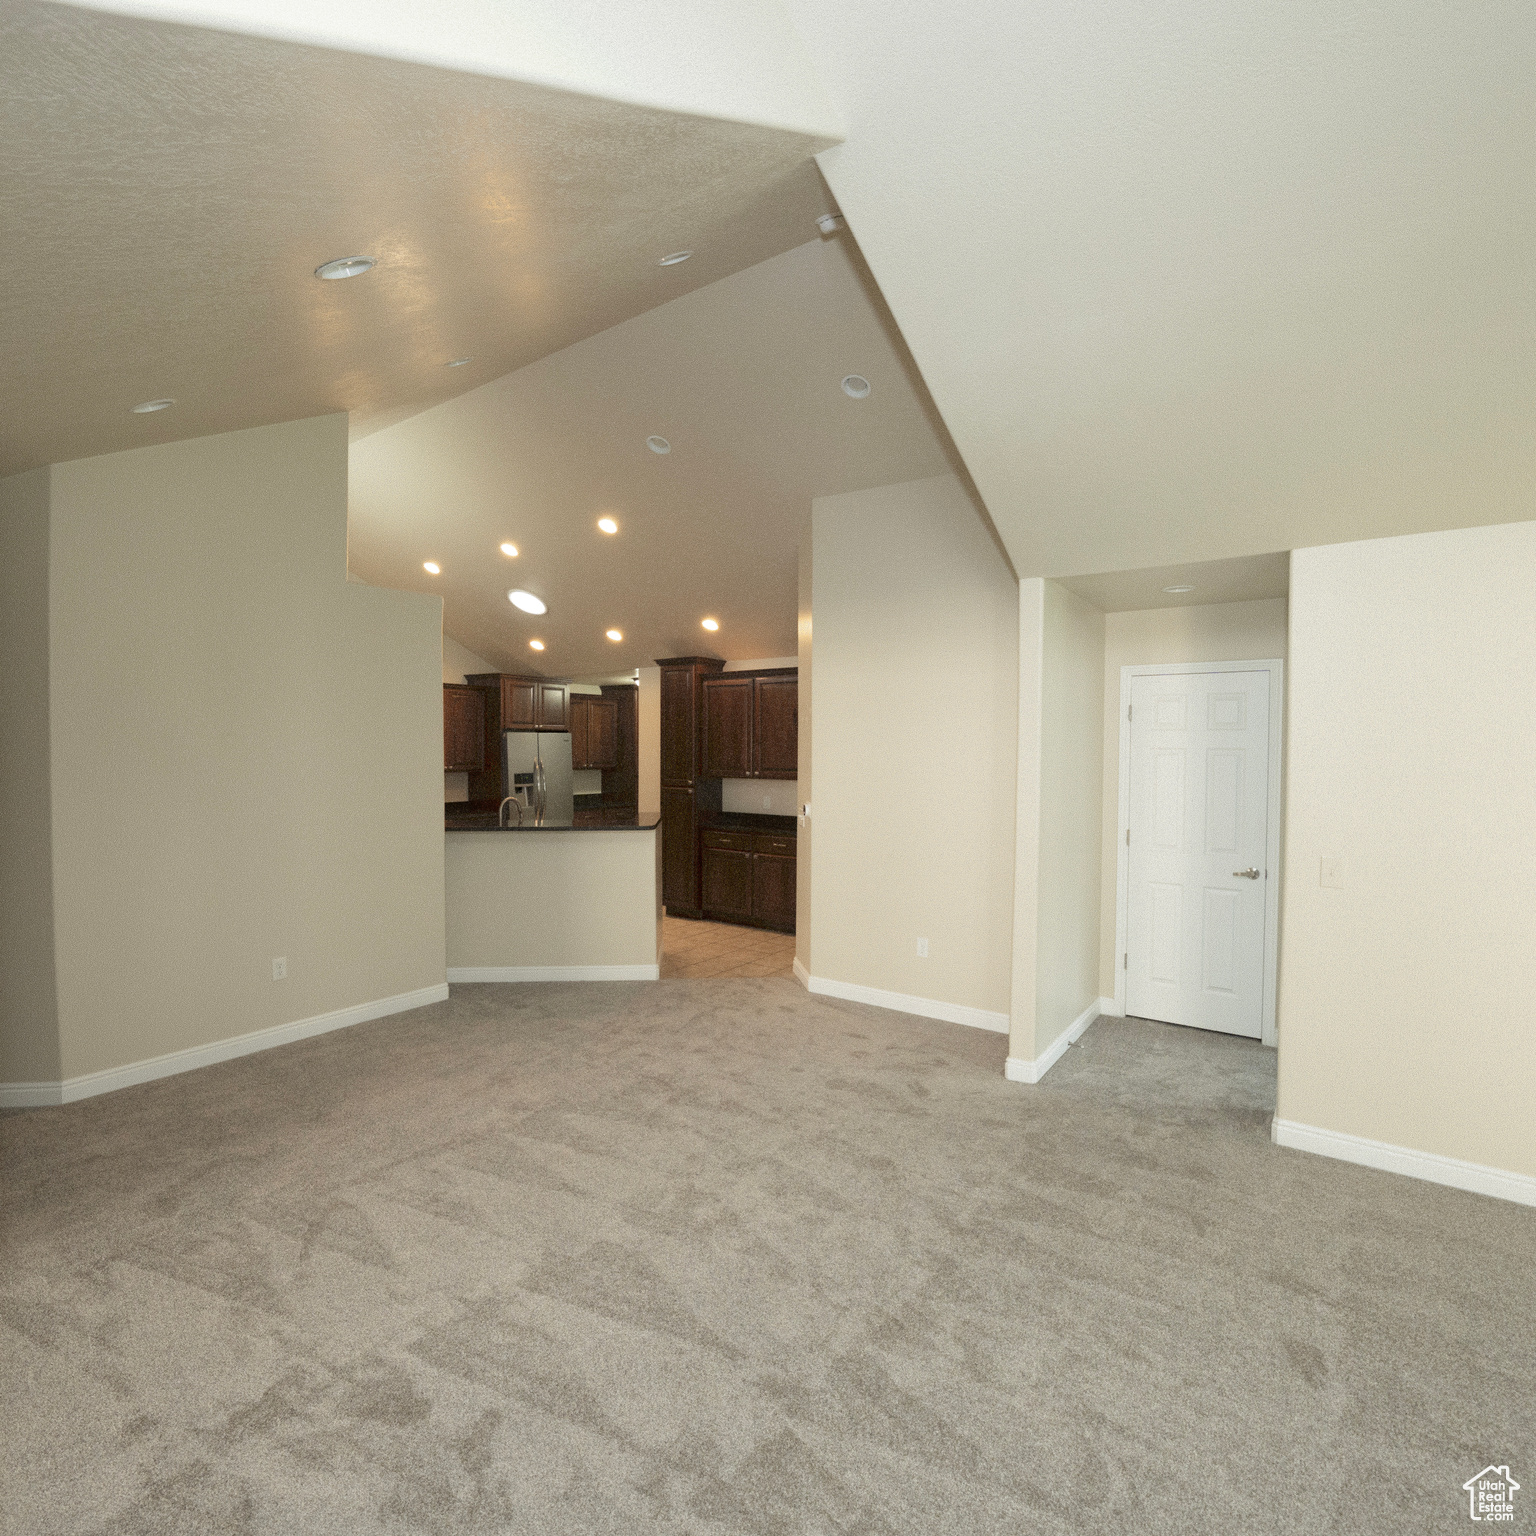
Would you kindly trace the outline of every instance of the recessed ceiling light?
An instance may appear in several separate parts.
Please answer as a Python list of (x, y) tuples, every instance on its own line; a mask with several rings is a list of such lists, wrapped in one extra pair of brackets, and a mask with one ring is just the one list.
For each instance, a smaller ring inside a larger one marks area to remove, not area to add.
[(508, 593), (511, 603), (524, 612), (536, 615), (541, 615), (547, 612), (547, 605), (540, 599), (529, 592), (521, 589), (515, 589)]
[(607, 629), (606, 634), (607, 638), (614, 642), (622, 641), (623, 637), (622, 632), (617, 629)]
[(445, 366), (451, 368), (456, 368), (464, 366), (474, 359), (471, 357), (462, 357), (447, 362)]
[(529, 644), (530, 648), (536, 651), (542, 651), (546, 648), (543, 641), (536, 639), (530, 639)]
[(868, 379), (854, 373), (843, 378), (841, 385), (843, 392), (853, 399), (865, 399), (871, 394), (871, 386)]
[(364, 256), (353, 256), (327, 261), (315, 269), (315, 276), (325, 280), (338, 280), (362, 275), (372, 269), (375, 264), (374, 259)]
[(719, 624), (717, 620), (713, 618), (706, 618), (701, 621), (703, 629), (713, 632), (719, 630)]
[(502, 553), (507, 556), (514, 558), (518, 556), (519, 551), (516, 545), (509, 542), (504, 542), (499, 546)]
[(816, 227), (823, 236), (830, 236), (836, 233), (843, 223), (843, 216), (838, 213), (828, 213), (820, 216), (816, 219)]
[(605, 516), (599, 519), (597, 523), (598, 528), (603, 532), (610, 535), (618, 533), (618, 524), (613, 518)]
[(1169, 594), (1181, 594), (1190, 592), (1196, 589), (1193, 584), (1178, 584), (1164, 587), (1162, 591)]
[(692, 254), (692, 250), (680, 250), (660, 258), (658, 264), (665, 267), (679, 264), (689, 260)]
[(158, 412), (171, 407), (176, 403), (173, 399), (165, 398), (143, 402), (132, 407), (132, 413), (143, 414)]
[(668, 440), (658, 435), (651, 435), (646, 440), (646, 445), (654, 453), (663, 455), (671, 452), (671, 446)]
[(433, 561), (424, 561), (423, 568), (429, 573), (435, 575), (440, 574), (440, 565)]

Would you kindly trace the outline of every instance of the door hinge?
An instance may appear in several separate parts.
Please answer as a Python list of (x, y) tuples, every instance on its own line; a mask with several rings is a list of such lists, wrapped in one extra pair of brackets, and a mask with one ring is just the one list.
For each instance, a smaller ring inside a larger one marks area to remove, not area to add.
[(1131, 832), (1129, 828), (1127, 828), (1125, 837), (1126, 845), (1129, 846), (1131, 841)]
[(1128, 703), (1127, 712), (1127, 718), (1128, 722), (1132, 719), (1133, 705)]
[(1128, 970), (1128, 953), (1127, 951), (1123, 957), (1123, 969)]

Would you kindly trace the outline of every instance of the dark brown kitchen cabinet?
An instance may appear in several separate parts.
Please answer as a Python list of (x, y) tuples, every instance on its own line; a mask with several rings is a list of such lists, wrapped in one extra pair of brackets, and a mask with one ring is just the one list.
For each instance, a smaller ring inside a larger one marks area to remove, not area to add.
[(795, 932), (796, 906), (796, 838), (788, 834), (770, 834), (706, 829), (701, 832), (703, 879), (703, 908), (706, 918), (790, 932)]
[(696, 917), (702, 916), (695, 795), (694, 788), (663, 785), (660, 791), (662, 819), (663, 849), (662, 853), (663, 901), (666, 910), (673, 915)]
[(535, 730), (564, 731), (569, 729), (568, 694), (565, 686), (540, 683), (537, 690)]
[(499, 730), (539, 730), (562, 731), (569, 729), (566, 685), (547, 683), (540, 679), (493, 673), (470, 676), (465, 680), (470, 685), (499, 690)]
[(619, 706), (617, 699), (571, 693), (568, 700), (570, 731), (572, 739), (572, 766), (576, 769), (616, 769), (619, 761), (618, 724)]
[(703, 682), (723, 668), (721, 660), (703, 657), (678, 657), (658, 660), (661, 688), (660, 754), (663, 849), (663, 903), (670, 914), (697, 919), (702, 916), (702, 872), (699, 841), (699, 819), (721, 808), (721, 780), (700, 775), (700, 732)]
[(772, 854), (756, 853), (753, 857), (752, 917), (764, 926), (791, 932), (796, 928), (796, 861), (792, 843), (789, 857)]
[(702, 775), (708, 778), (746, 778), (795, 779), (798, 775), (798, 674), (707, 677), (703, 682)]
[(755, 777), (793, 779), (798, 777), (798, 675), (754, 678), (753, 747)]
[(754, 858), (751, 853), (711, 847), (706, 844), (702, 850), (703, 904), (707, 917), (749, 924), (753, 917)]
[(479, 772), (484, 767), (486, 740), (486, 715), (484, 690), (466, 685), (444, 685), (444, 771)]
[(754, 682), (752, 678), (734, 679), (722, 677), (707, 679), (703, 686), (703, 718), (702, 773), (706, 778), (750, 778), (752, 770), (752, 725)]

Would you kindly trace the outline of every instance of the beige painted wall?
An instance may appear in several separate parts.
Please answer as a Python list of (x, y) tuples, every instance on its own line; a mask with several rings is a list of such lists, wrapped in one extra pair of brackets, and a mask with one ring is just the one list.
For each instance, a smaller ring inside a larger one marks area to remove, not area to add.
[[(1536, 808), (1531, 766), (1536, 757), (1536, 521), (1301, 550), (1292, 556), (1284, 882), (1280, 973), (1278, 1118), (1524, 1174), (1536, 1176), (1536, 1055), (1531, 1042), (1531, 969), (1536, 956)], [(1320, 860), (1344, 859), (1341, 888), (1320, 886)]]
[[(62, 1070), (66, 1078), (441, 984), (444, 970), (441, 810), (440, 604), (433, 598), (346, 583), (347, 418), (340, 414), (56, 465), (52, 471), (51, 637), (55, 918)], [(288, 980), (272, 982), (272, 957), (288, 958)]]
[(1097, 998), (1100, 779), (1102, 758), (1103, 614), (1056, 582), (1029, 577), (1019, 583), (1016, 823), (1009, 1059), (1027, 1063), (1037, 1060)]
[[(803, 532), (798, 554), (797, 664), (798, 668), (797, 793), (801, 807), (812, 802), (813, 736), (813, 530), (809, 520)], [(812, 972), (812, 911), (811, 868), (813, 829), (811, 816), (801, 815), (798, 826), (797, 851), (796, 959), (807, 973)]]
[(1056, 582), (1043, 582), (1039, 874), (1035, 1058), (1051, 1045), (1098, 997), (1100, 882), (1100, 816), (1103, 751), (1103, 694), (1104, 614)]
[(638, 807), (643, 812), (660, 810), (660, 670), (653, 665), (638, 668), (639, 684), (637, 708)]
[(517, 833), (446, 833), (447, 962), (449, 967), (655, 966), (659, 963), (661, 907), (658, 831), (545, 831)]
[(0, 1082), (49, 1082), (59, 1078), (53, 922), (48, 646), (49, 472), (46, 468), (0, 481)]
[[(811, 934), (815, 976), (1003, 1014), (1008, 1010), (1017, 713), (1018, 586), (960, 483), (948, 475), (813, 501), (815, 685), (811, 711), (815, 783)], [(929, 958), (915, 955), (919, 936), (929, 939)]]
[(1115, 950), (1119, 820), (1120, 670), (1123, 666), (1147, 664), (1284, 659), (1287, 653), (1287, 600), (1280, 598), (1244, 602), (1112, 613), (1105, 616), (1103, 687), (1103, 742), (1099, 996), (1115, 997), (1117, 956)]
[(468, 675), (480, 675), (496, 672), (497, 668), (444, 632), (442, 636), (442, 680), (444, 684), (464, 684)]

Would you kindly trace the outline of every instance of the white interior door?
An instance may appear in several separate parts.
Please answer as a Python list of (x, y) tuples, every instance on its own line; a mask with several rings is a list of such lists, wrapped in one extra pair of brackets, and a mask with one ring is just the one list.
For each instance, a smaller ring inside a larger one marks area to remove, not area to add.
[(1126, 921), (1126, 1013), (1134, 1016), (1260, 1038), (1263, 1024), (1268, 844), (1270, 677), (1266, 671), (1135, 676), (1131, 681), (1128, 877)]

